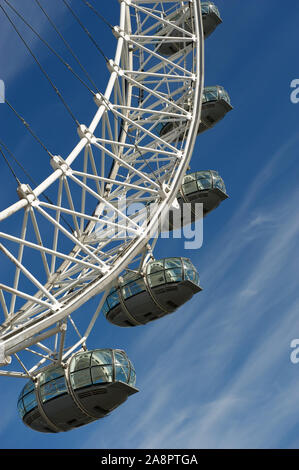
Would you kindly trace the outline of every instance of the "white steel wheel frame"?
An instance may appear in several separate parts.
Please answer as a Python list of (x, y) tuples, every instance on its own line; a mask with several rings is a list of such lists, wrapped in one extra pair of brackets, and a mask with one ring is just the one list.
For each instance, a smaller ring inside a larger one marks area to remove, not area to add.
[[(19, 201), (0, 213), (0, 249), (11, 269), (11, 283), (0, 282), (0, 301), (2, 308), (0, 332), (0, 364), (8, 366), (0, 371), (1, 375), (31, 378), (49, 366), (66, 361), (76, 348), (84, 346), (101, 310), (104, 300), (114, 280), (129, 266), (142, 267), (152, 253), (151, 243), (155, 244), (159, 223), (174, 203), (191, 158), (200, 120), (204, 75), (204, 40), (200, 1), (148, 0), (120, 0), (120, 26), (113, 29), (118, 40), (115, 58), (109, 62), (111, 74), (105, 93), (95, 95), (97, 110), (89, 126), (81, 125), (78, 130), (79, 141), (66, 158), (52, 157), (53, 173), (34, 189), (24, 184), (18, 188)], [(68, 348), (65, 344), (67, 324), (78, 330), (70, 315), (98, 293), (103, 293), (99, 306), (88, 321), (86, 331)], [(183, 47), (171, 56), (162, 56), (159, 52), (160, 41), (182, 43)], [(150, 204), (155, 209), (144, 221), (144, 209), (128, 214), (128, 208), (137, 201)], [(161, 138), (155, 127), (170, 120), (176, 121), (173, 131)], [(49, 188), (56, 196), (56, 205), (41, 201), (43, 192)], [(25, 351), (30, 355), (29, 366), (17, 353)], [(22, 220), (21, 233), (16, 234), (14, 220)], [(62, 217), (68, 217), (72, 224), (72, 230), (63, 224)], [(39, 257), (38, 271), (34, 272), (35, 256)], [(51, 338), (55, 344), (50, 347), (43, 342)], [(118, 207), (121, 200), (125, 200), (125, 208)], [(15, 363), (22, 371), (11, 368)], [(174, 36), (173, 31), (178, 31), (178, 37)]]

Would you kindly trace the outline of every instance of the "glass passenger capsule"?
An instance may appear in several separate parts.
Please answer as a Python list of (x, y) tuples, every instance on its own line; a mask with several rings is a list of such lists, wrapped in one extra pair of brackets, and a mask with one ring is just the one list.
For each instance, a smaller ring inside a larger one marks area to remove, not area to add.
[[(208, 1), (206, 2), (202, 2), (201, 6), (203, 25), (203, 30), (205, 39), (211, 35), (218, 25), (222, 23), (222, 21), (219, 10), (213, 2)], [(157, 50), (161, 55), (168, 56), (174, 54), (192, 42), (188, 41), (176, 41), (162, 40), (162, 41)], [(187, 13), (179, 16), (176, 14), (169, 18), (169, 21), (175, 23), (180, 27), (184, 29), (188, 32), (192, 32), (190, 8), (189, 7)], [(180, 38), (184, 35), (181, 31), (175, 28), (169, 30), (169, 26), (164, 26), (166, 27), (159, 31), (159, 35), (169, 38)], [(182, 20), (179, 20), (181, 16)], [(164, 29), (166, 30), (164, 34)]]
[[(228, 198), (225, 185), (223, 180), (220, 176), (217, 171), (211, 170), (193, 172), (185, 175), (179, 192), (177, 198), (179, 205), (179, 209), (172, 209), (169, 214), (169, 218), (163, 228), (168, 228), (168, 230), (173, 230), (193, 222), (202, 215), (204, 217), (219, 206), (222, 201)], [(203, 203), (202, 212), (196, 211), (196, 204)], [(186, 204), (189, 204), (188, 210), (186, 210)]]
[(202, 100), (202, 105), (201, 122), (198, 129), (198, 134), (212, 127), (222, 119), (224, 118), (227, 113), (233, 109), (231, 105), (230, 97), (225, 89), (221, 86), (212, 86), (210, 87), (205, 87), (204, 90)]
[(186, 258), (174, 257), (151, 261), (145, 266), (143, 273), (138, 273), (130, 272), (119, 278), (118, 285), (112, 288), (106, 299), (105, 303), (103, 307), (103, 312), (109, 322), (119, 326), (125, 327), (142, 325), (174, 312), (179, 307), (189, 300), (194, 294), (200, 291), (198, 272), (190, 260)]
[(31, 380), (23, 387), (18, 400), (18, 411), (24, 423), (32, 429), (41, 432), (55, 433), (72, 429), (89, 423), (105, 416), (125, 401), (127, 397), (139, 391), (135, 388), (136, 376), (134, 367), (124, 351), (108, 349), (97, 349), (95, 350), (75, 353), (67, 362), (66, 367), (54, 366), (39, 374), (35, 383)]
[[(217, 123), (224, 118), (227, 113), (233, 109), (228, 93), (222, 86), (218, 86), (205, 87), (203, 92), (201, 116), (201, 121), (198, 127), (198, 134), (199, 134), (213, 127)], [(177, 127), (182, 127), (182, 130), (178, 130), (179, 134), (178, 136), (179, 140), (184, 139), (187, 122), (185, 121), (173, 121), (175, 120), (164, 123), (157, 124), (155, 131), (162, 137), (171, 132), (173, 132), (179, 128)], [(175, 140), (177, 133), (173, 135)], [(187, 110), (189, 106), (185, 106)]]
[(203, 22), (203, 26), (205, 39), (211, 35), (217, 27), (218, 25), (222, 23), (222, 21), (219, 10), (215, 4), (213, 2), (207, 1), (208, 2), (203, 2), (201, 3), (201, 7)]

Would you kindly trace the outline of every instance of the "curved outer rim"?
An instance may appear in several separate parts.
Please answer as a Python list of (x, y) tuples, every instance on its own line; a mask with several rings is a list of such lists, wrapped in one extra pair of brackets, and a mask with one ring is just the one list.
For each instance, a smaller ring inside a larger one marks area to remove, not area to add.
[[(30, 340), (33, 336), (65, 318), (80, 307), (91, 298), (108, 288), (110, 284), (122, 271), (141, 251), (150, 239), (152, 234), (163, 213), (170, 207), (175, 198), (190, 161), (197, 136), (197, 128), (200, 121), (204, 80), (204, 39), (200, 0), (193, 0), (196, 41), (196, 74), (198, 78), (195, 88), (193, 113), (186, 142), (185, 149), (169, 191), (166, 195), (146, 229), (137, 239), (133, 241), (131, 246), (126, 252), (125, 256), (118, 261), (109, 272), (92, 282), (82, 291), (70, 301), (68, 305), (61, 308), (54, 312), (50, 311), (47, 317), (33, 321), (28, 322), (26, 329), (15, 333), (0, 341), (2, 354), (8, 355), (23, 349), (20, 344)], [(30, 197), (37, 197), (59, 178), (63, 173), (62, 169), (57, 169), (35, 189)], [(22, 199), (0, 213), (0, 222), (16, 212), (24, 208), (28, 203), (28, 199)], [(70, 166), (89, 141), (84, 136), (64, 161)], [(104, 111), (104, 106), (100, 106), (89, 128), (93, 132), (100, 121)], [(109, 99), (117, 76), (116, 72), (112, 72), (104, 96)], [(115, 62), (119, 63), (124, 42), (123, 38), (119, 36), (115, 58)], [(124, 26), (127, 3), (122, 0), (120, 7), (120, 26)]]

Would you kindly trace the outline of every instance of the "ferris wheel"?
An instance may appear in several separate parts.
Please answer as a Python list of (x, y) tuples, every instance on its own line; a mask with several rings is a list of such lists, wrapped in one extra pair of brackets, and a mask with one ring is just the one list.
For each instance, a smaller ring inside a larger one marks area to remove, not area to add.
[[(223, 180), (214, 169), (187, 173), (196, 140), (199, 134), (212, 127), (232, 109), (228, 93), (220, 86), (204, 87), (204, 41), (221, 22), (219, 10), (213, 3), (196, 0), (120, 0), (119, 26), (109, 26), (117, 41), (115, 57), (105, 59), (110, 75), (106, 89), (102, 91), (90, 85), (93, 118), (87, 123), (75, 122), (78, 137), (67, 155), (55, 155), (48, 151), (51, 164), (49, 174), (37, 187), (19, 181), (17, 187), (18, 200), (0, 212), (0, 248), (5, 269), (0, 280), (1, 323), (0, 328), (0, 375), (29, 379), (19, 396), (18, 407), (24, 423), (37, 431), (46, 432), (66, 431), (103, 417), (136, 392), (134, 366), (124, 351), (109, 349), (87, 350), (87, 340), (102, 313), (109, 322), (120, 327), (137, 327), (170, 314), (201, 290), (198, 273), (191, 260), (185, 257), (155, 259), (154, 249), (167, 220), (169, 231), (175, 228), (174, 218), (179, 225), (185, 223), (183, 212), (185, 205), (191, 206), (191, 222), (215, 209), (227, 196)], [(76, 311), (96, 295), (99, 300), (97, 309), (80, 319), (80, 330), (75, 318)], [(9, 0), (4, 0), (0, 9), (12, 24)], [(6, 102), (36, 139), (36, 134), (6, 98)], [(92, 3), (82, 0), (99, 18), (103, 16)], [(52, 21), (41, 0), (35, 0), (48, 20)], [(62, 0), (70, 13), (76, 15), (70, 4)], [(78, 24), (90, 35), (77, 13)], [(203, 211), (199, 215), (195, 209), (199, 202)], [(5, 147), (0, 142), (0, 151), (5, 155)], [(59, 98), (63, 97), (54, 85)], [(50, 193), (51, 199), (43, 197)]]

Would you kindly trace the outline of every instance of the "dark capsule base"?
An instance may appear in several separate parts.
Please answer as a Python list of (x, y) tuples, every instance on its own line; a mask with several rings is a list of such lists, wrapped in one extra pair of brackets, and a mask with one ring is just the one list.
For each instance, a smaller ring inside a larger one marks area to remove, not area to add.
[(130, 327), (139, 325), (143, 325), (172, 313), (189, 300), (191, 299), (194, 294), (202, 290), (198, 285), (188, 280), (185, 280), (180, 282), (161, 285), (151, 288), (151, 294), (146, 291), (139, 293), (134, 296), (124, 300), (124, 306), (119, 304), (108, 312), (106, 317), (109, 322), (122, 327)]
[[(122, 382), (112, 382), (114, 383), (101, 384), (84, 387), (73, 392), (76, 400), (80, 401), (80, 407), (77, 405), (72, 396), (67, 393), (56, 397), (43, 404), (42, 409), (42, 415), (37, 407), (24, 415), (23, 422), (33, 430), (45, 433), (51, 433), (64, 432), (90, 423), (106, 416), (117, 407), (127, 400), (128, 397), (139, 391), (134, 387), (130, 386)], [(84, 412), (80, 409), (84, 407)]]

